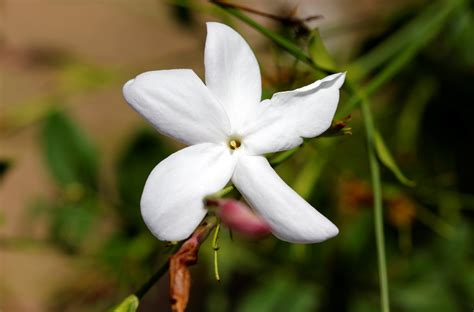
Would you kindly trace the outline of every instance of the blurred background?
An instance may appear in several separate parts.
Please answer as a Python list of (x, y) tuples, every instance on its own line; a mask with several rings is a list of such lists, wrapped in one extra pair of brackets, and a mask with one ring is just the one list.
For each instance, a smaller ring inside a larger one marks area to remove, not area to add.
[[(155, 239), (145, 228), (139, 212), (139, 198), (149, 172), (161, 160), (181, 146), (157, 133), (124, 102), (121, 89), (124, 82), (145, 70), (191, 68), (203, 78), (203, 54), (206, 21), (224, 21), (239, 30), (255, 51), (262, 70), (264, 96), (305, 85), (315, 79), (314, 73), (263, 36), (205, 1), (105, 0), (1, 0), (0, 5), (0, 59), (1, 69), (0, 132), (0, 311), (105, 311), (138, 289), (168, 255), (169, 247)], [(473, 228), (474, 202), (474, 128), (471, 124), (474, 113), (474, 2), (465, 1), (448, 13), (441, 28), (416, 56), (371, 98), (374, 117), (387, 146), (405, 175), (416, 182), (416, 187), (404, 185), (388, 170), (383, 168), (384, 214), (392, 311), (471, 311), (474, 307), (474, 255)], [(221, 231), (219, 256), (221, 283), (214, 281), (212, 249), (208, 242), (201, 248), (199, 263), (192, 268), (192, 290), (188, 311), (379, 311), (379, 289), (373, 223), (372, 196), (364, 130), (358, 108), (350, 112), (352, 135), (318, 139), (307, 145), (294, 157), (277, 168), (284, 179), (340, 228), (340, 234), (326, 243), (305, 246), (288, 244), (270, 237), (258, 241)], [(303, 30), (318, 27), (327, 49), (351, 76), (352, 63), (369, 55), (375, 60), (384, 50), (372, 50), (424, 13), (423, 25), (429, 24), (433, 1), (264, 0), (238, 2), (242, 5), (279, 16), (324, 16), (308, 22)], [(143, 298), (138, 311), (169, 311), (167, 275)], [(252, 18), (305, 47), (308, 35), (274, 19), (252, 14)], [(380, 70), (367, 61), (365, 67), (368, 80)], [(349, 96), (342, 94), (340, 113), (344, 111)], [(441, 10), (450, 1), (439, 1)]]

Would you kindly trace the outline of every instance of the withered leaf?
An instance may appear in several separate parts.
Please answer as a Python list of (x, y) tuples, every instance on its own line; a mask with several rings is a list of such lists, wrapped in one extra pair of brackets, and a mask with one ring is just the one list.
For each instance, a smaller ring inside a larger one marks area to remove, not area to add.
[(191, 276), (188, 267), (197, 263), (199, 248), (201, 244), (207, 237), (212, 229), (216, 226), (216, 222), (215, 218), (207, 218), (195, 231), (191, 237), (187, 240), (175, 254), (170, 257), (169, 265), (170, 279), (170, 298), (172, 311), (177, 312), (184, 312), (188, 302), (191, 283)]

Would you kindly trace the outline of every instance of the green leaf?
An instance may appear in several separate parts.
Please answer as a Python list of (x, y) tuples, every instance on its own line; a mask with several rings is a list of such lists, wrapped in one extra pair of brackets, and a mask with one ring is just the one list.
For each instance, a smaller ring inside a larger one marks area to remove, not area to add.
[(331, 143), (327, 141), (320, 141), (318, 147), (322, 152), (321, 153), (317, 152), (309, 151), (306, 162), (295, 179), (292, 184), (293, 189), (301, 196), (304, 198), (309, 198), (319, 180), (321, 173), (323, 169), (327, 163), (330, 157), (330, 153)]
[(390, 170), (399, 181), (403, 184), (412, 188), (415, 184), (415, 182), (409, 179), (402, 173), (385, 143), (383, 139), (378, 131), (374, 131), (374, 147), (376, 151), (377, 156), (383, 165)]
[(372, 242), (372, 221), (373, 223), (372, 212), (369, 210), (363, 210), (359, 213), (351, 216), (351, 221), (346, 224), (343, 231), (341, 231), (340, 248), (345, 258), (354, 262), (355, 262), (366, 249)]
[[(450, 311), (458, 311), (457, 306), (456, 299), (451, 292), (448, 291), (449, 287), (446, 287), (446, 283), (443, 279), (442, 275), (434, 271), (426, 272), (424, 276), (405, 284), (401, 287), (395, 284), (391, 293), (394, 304), (398, 307), (400, 307), (400, 311), (431, 311), (435, 312)], [(433, 298), (437, 298), (434, 301)]]
[(312, 61), (319, 67), (329, 71), (337, 71), (337, 66), (325, 46), (318, 29), (314, 29), (311, 34), (308, 44), (308, 49), (309, 55)]
[(94, 198), (84, 198), (80, 201), (75, 203), (54, 204), (49, 207), (51, 215), (50, 234), (54, 242), (67, 251), (72, 253), (77, 252), (88, 236), (91, 234), (94, 223), (97, 219), (98, 215), (97, 203)]
[(397, 151), (403, 153), (416, 153), (417, 147), (418, 149), (417, 143), (424, 114), (425, 109), (437, 90), (437, 83), (432, 77), (421, 77), (413, 86), (400, 114), (396, 126)]
[(135, 295), (131, 295), (127, 297), (122, 301), (122, 302), (111, 310), (113, 312), (136, 312), (139, 305), (139, 300), (137, 296)]
[(95, 148), (79, 127), (69, 118), (61, 112), (54, 112), (49, 115), (44, 124), (42, 131), (42, 147), (47, 166), (51, 174), (56, 180), (59, 185), (66, 187), (73, 185), (80, 185), (88, 189), (96, 189), (98, 180), (98, 156)]

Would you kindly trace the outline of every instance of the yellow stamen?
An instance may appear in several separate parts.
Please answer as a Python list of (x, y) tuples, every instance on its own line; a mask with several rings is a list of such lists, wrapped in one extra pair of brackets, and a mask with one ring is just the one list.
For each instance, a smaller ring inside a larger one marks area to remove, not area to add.
[(232, 150), (236, 150), (237, 149), (241, 146), (241, 142), (240, 141), (236, 139), (233, 139), (229, 141), (229, 146)]

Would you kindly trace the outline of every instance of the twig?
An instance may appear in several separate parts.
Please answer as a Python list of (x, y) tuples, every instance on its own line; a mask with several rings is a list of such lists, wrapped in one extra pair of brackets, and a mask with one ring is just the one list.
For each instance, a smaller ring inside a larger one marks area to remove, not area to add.
[(305, 38), (311, 34), (311, 28), (306, 25), (306, 22), (323, 18), (323, 15), (314, 15), (304, 18), (298, 18), (294, 16), (294, 9), (291, 15), (285, 16), (281, 16), (269, 13), (256, 10), (252, 8), (236, 4), (221, 0), (208, 0), (212, 3), (228, 11), (232, 10), (236, 12), (244, 11), (261, 16), (274, 20), (278, 22), (283, 26), (293, 28), (295, 39), (301, 38)]
[(210, 2), (220, 6), (230, 8), (237, 9), (268, 18), (275, 20), (285, 25), (296, 26), (300, 27), (305, 24), (303, 23), (324, 18), (322, 15), (312, 15), (305, 18), (298, 18), (293, 16), (295, 15), (283, 16), (277, 15), (257, 10), (250, 7), (245, 6), (220, 0), (210, 0)]

